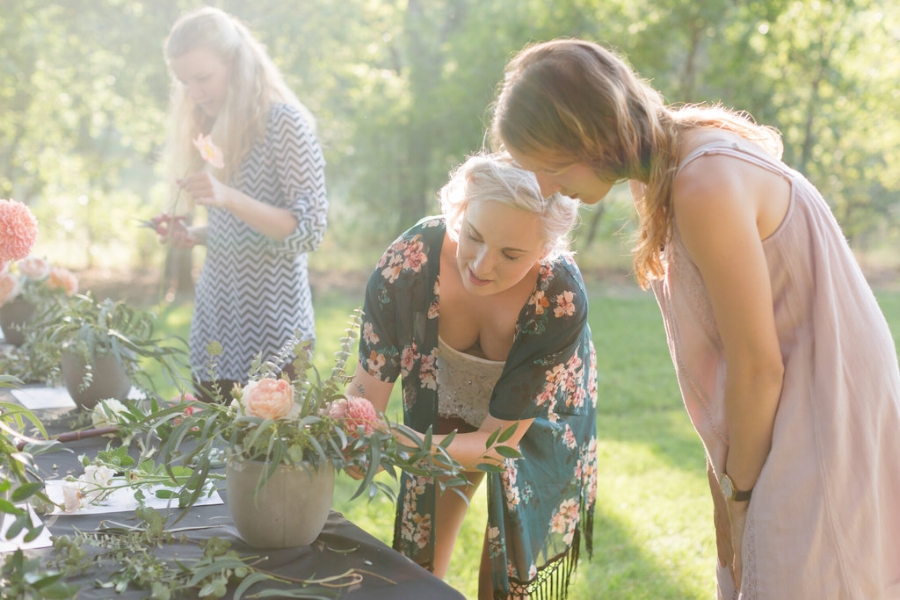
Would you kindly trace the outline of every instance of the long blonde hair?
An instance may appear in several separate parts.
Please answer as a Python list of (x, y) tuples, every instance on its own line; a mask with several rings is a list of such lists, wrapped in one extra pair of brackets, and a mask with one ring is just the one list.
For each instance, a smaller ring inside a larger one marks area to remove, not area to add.
[(562, 39), (529, 46), (514, 57), (507, 66), (493, 108), (493, 118), (490, 135), (494, 149), (511, 148), (525, 154), (551, 156), (568, 164), (583, 163), (591, 165), (600, 177), (618, 180), (635, 179), (645, 183), (643, 196), (635, 201), (639, 222), (633, 249), (634, 271), (642, 288), (665, 274), (660, 252), (671, 239), (673, 225), (672, 192), (679, 154), (679, 132), (696, 127), (721, 128), (761, 143), (775, 156), (781, 156), (781, 138), (774, 129), (757, 125), (745, 114), (730, 111), (720, 106), (686, 106), (678, 109), (666, 106), (661, 94), (640, 78), (619, 55), (597, 44), (582, 40)]
[(226, 102), (217, 118), (209, 117), (194, 101), (180, 82), (173, 75), (170, 99), (171, 128), (166, 149), (166, 168), (170, 181), (184, 176), (188, 166), (195, 163), (197, 152), (192, 143), (198, 134), (211, 134), (214, 142), (223, 149), (225, 168), (216, 174), (224, 182), (229, 182), (257, 140), (264, 136), (270, 108), (275, 101), (298, 107), (312, 128), (315, 124), (313, 117), (286, 85), (281, 74), (268, 56), (264, 47), (239, 20), (221, 10), (211, 7), (205, 7), (182, 16), (173, 26), (164, 44), (164, 53), (167, 63), (197, 48), (206, 47), (228, 66), (229, 88)]

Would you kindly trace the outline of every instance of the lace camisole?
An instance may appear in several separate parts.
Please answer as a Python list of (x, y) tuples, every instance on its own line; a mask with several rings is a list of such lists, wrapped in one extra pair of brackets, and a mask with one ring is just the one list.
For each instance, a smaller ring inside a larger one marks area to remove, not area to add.
[(480, 426), (488, 413), (488, 407), (493, 390), (505, 366), (505, 361), (495, 361), (464, 353), (452, 347), (438, 337), (439, 351), (437, 356), (438, 412), (440, 417), (457, 417), (476, 428)]

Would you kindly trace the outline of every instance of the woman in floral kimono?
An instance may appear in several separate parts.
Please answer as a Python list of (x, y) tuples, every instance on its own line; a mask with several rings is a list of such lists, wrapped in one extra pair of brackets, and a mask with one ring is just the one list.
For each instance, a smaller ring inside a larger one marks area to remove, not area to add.
[[(465, 467), (470, 484), (464, 492), (471, 498), (485, 474), (476, 467), (481, 463), (502, 464), (502, 472), (487, 473), (488, 518), (479, 579), (479, 598), (535, 597), (564, 599), (583, 535), (590, 554), (596, 483), (596, 362), (587, 319), (587, 298), (580, 272), (566, 251), (567, 236), (576, 219), (578, 202), (556, 194), (544, 200), (534, 177), (498, 155), (476, 155), (460, 166), (440, 193), (443, 216), (424, 219), (398, 238), (387, 250), (369, 280), (364, 308), (359, 365), (347, 393), (368, 397), (378, 410), (385, 411), (394, 382), (401, 375), (405, 424), (418, 431), (434, 430), (434, 444), (456, 429), (448, 453)], [(455, 492), (440, 493), (431, 479), (403, 473), (393, 547), (443, 578), (468, 504)], [(490, 435), (515, 424), (515, 434), (504, 444), (517, 447), (522, 458), (504, 459), (495, 451), (484, 451)]]

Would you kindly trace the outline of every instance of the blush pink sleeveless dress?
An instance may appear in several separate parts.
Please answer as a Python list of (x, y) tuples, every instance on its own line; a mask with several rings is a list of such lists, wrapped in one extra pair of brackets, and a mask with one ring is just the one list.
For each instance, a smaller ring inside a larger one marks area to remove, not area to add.
[[(718, 567), (719, 598), (790, 600), (872, 600), (900, 598), (900, 376), (894, 342), (885, 319), (831, 211), (815, 188), (800, 174), (762, 152), (751, 152), (736, 144), (719, 142), (698, 148), (685, 159), (680, 168), (703, 154), (728, 155), (777, 173), (791, 184), (790, 206), (780, 227), (763, 244), (771, 281), (774, 315), (785, 368), (782, 392), (774, 426), (772, 448), (760, 474), (750, 502), (743, 545), (744, 570), (740, 596), (735, 593), (728, 568)], [(652, 285), (663, 316), (669, 346), (686, 408), (718, 477), (723, 472), (729, 440), (724, 407), (725, 360), (722, 344), (702, 277), (683, 245), (676, 226), (674, 236), (665, 253), (666, 276)]]

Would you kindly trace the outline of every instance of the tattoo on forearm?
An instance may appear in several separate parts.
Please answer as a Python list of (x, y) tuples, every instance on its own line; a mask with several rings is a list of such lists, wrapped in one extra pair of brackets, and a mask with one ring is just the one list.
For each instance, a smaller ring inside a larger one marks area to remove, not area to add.
[(356, 384), (355, 386), (356, 390), (360, 396), (365, 397), (366, 395), (364, 386), (360, 384)]

